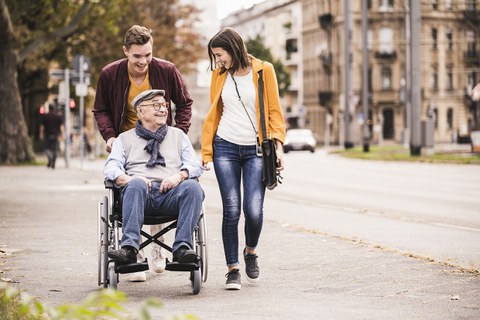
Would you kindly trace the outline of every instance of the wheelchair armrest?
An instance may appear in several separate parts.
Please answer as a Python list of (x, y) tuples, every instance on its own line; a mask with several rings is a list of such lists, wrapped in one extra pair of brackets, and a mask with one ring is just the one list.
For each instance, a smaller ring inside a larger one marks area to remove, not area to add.
[(105, 179), (104, 182), (105, 188), (108, 189), (114, 189), (115, 187), (115, 185), (113, 181), (111, 180)]

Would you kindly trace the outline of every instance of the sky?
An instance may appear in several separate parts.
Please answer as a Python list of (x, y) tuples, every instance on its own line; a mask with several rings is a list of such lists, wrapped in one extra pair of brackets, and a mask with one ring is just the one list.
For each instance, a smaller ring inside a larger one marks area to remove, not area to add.
[(265, 0), (216, 0), (217, 4), (217, 15), (218, 19), (221, 19), (225, 17), (232, 12), (243, 8), (248, 8), (252, 6), (252, 5), (263, 1)]

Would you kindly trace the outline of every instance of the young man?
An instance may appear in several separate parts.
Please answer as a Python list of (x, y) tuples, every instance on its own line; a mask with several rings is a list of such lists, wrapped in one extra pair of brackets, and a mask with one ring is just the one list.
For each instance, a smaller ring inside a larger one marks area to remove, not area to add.
[(145, 215), (174, 215), (178, 216), (175, 238), (173, 245), (173, 261), (183, 263), (195, 262), (198, 258), (193, 248), (193, 231), (199, 220), (204, 193), (196, 178), (202, 174), (203, 170), (193, 148), (186, 134), (177, 128), (166, 125), (168, 113), (163, 90), (149, 90), (141, 93), (131, 102), (139, 120), (134, 128), (120, 134), (113, 144), (112, 150), (106, 162), (104, 169), (105, 178), (114, 181), (119, 186), (123, 188), (121, 192), (122, 210), (122, 224), (123, 232), (121, 244), (121, 248), (108, 253), (109, 257), (119, 263), (133, 263), (137, 261), (137, 255), (140, 243), (140, 231), (142, 227)]
[[(187, 133), (190, 126), (192, 100), (189, 95), (183, 78), (175, 66), (170, 62), (153, 57), (153, 40), (150, 29), (142, 26), (134, 25), (125, 33), (123, 50), (126, 57), (109, 64), (102, 69), (99, 77), (93, 111), (99, 131), (106, 142), (106, 151), (110, 152), (115, 139), (120, 133), (135, 127), (137, 116), (132, 104), (133, 98), (145, 90), (156, 89), (161, 89), (165, 91), (164, 98), (167, 102), (168, 115), (167, 124), (171, 125), (174, 119), (176, 127)], [(154, 245), (152, 251), (151, 268), (156, 272), (163, 272), (165, 268), (165, 252), (160, 246)], [(143, 272), (130, 275), (130, 281), (145, 281), (147, 275)], [(162, 230), (162, 225), (150, 227), (152, 234)], [(175, 116), (173, 120), (170, 101), (175, 104)], [(144, 260), (141, 253), (138, 260)], [(163, 242), (163, 236), (158, 239)]]

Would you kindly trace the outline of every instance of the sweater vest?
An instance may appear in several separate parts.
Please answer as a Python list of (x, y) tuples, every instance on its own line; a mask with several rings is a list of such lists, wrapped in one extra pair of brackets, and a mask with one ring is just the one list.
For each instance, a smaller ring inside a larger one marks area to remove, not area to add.
[(144, 149), (148, 141), (137, 135), (134, 128), (120, 134), (118, 138), (120, 139), (125, 149), (125, 155), (126, 159), (125, 166), (125, 170), (126, 174), (133, 177), (138, 176), (145, 177), (153, 181), (161, 181), (165, 178), (175, 173), (179, 173), (183, 163), (181, 158), (182, 152), (182, 145), (183, 133), (180, 129), (173, 127), (169, 127), (164, 140), (159, 147), (160, 154), (164, 157), (166, 166), (157, 165), (152, 168), (147, 168), (146, 164), (152, 156)]

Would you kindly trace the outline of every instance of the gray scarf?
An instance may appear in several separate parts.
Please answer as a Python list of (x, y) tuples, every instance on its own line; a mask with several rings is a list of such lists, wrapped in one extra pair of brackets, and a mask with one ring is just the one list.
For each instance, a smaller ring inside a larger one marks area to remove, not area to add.
[(160, 144), (162, 143), (166, 135), (168, 130), (168, 126), (166, 124), (161, 127), (155, 132), (150, 131), (143, 126), (140, 121), (137, 121), (135, 131), (136, 129), (136, 134), (147, 141), (147, 143), (144, 150), (151, 154), (151, 158), (149, 160), (146, 165), (147, 168), (152, 168), (157, 165), (166, 166), (164, 157), (160, 154), (159, 149)]

